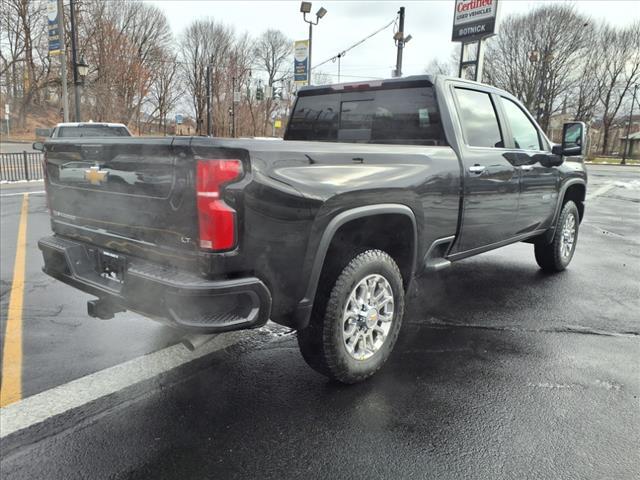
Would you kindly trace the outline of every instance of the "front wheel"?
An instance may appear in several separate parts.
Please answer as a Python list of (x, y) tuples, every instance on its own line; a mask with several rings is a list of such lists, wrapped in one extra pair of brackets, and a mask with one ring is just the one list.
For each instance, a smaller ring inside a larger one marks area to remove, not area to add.
[(534, 246), (535, 257), (538, 264), (542, 270), (549, 272), (559, 272), (565, 270), (571, 261), (574, 254), (578, 238), (579, 222), (579, 213), (574, 201), (567, 201), (563, 207), (559, 217), (554, 239), (551, 243), (536, 243)]
[(335, 280), (323, 310), (320, 297), (316, 299), (317, 304), (309, 326), (298, 332), (298, 342), (302, 355), (311, 367), (332, 379), (345, 383), (357, 383), (373, 375), (388, 359), (399, 334), (404, 308), (404, 291), (401, 273), (395, 261), (385, 252), (378, 250), (368, 250), (352, 258)]

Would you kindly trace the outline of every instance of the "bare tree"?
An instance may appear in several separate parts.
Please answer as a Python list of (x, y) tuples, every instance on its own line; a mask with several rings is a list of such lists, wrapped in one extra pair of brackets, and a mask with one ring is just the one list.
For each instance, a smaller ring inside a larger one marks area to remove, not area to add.
[[(583, 58), (582, 62), (577, 65), (577, 78), (573, 89), (568, 95), (568, 106), (574, 113), (574, 120), (591, 122), (598, 111), (599, 105), (599, 100), (604, 84), (604, 79), (602, 73), (602, 66), (605, 61), (605, 56), (603, 50), (596, 47), (587, 55)], [(587, 41), (589, 45), (598, 45), (600, 36), (600, 28), (594, 26), (587, 31)]]
[[(253, 41), (247, 33), (233, 40), (226, 67), (225, 81), (217, 82), (224, 92), (224, 99), (217, 102), (215, 108), (217, 122), (223, 126), (228, 122), (230, 134), (235, 130), (236, 136), (247, 135), (251, 129), (250, 111), (247, 105), (248, 98), (246, 94), (252, 78), (253, 50)], [(235, 128), (230, 123), (235, 121)], [(227, 116), (228, 121), (224, 122)]]
[(427, 65), (425, 69), (425, 73), (432, 75), (446, 75), (448, 76), (457, 75), (457, 61), (452, 57), (447, 63), (437, 58), (432, 59)]
[(599, 93), (599, 98), (603, 111), (602, 115), (603, 127), (601, 152), (605, 155), (608, 151), (611, 131), (621, 106), (634, 83), (640, 79), (640, 21), (623, 30), (618, 30), (609, 26), (603, 27), (598, 48), (602, 49), (603, 56), (601, 73), (603, 81), (603, 85)]
[[(203, 132), (206, 112), (206, 77), (207, 65), (211, 65), (211, 83), (217, 88), (213, 88), (213, 94), (218, 105), (223, 97), (223, 93), (216, 87), (225, 80), (224, 67), (227, 61), (227, 55), (233, 44), (233, 32), (230, 28), (211, 19), (197, 20), (190, 24), (183, 34), (180, 45), (181, 54), (180, 59), (182, 63), (186, 88), (192, 99), (194, 113), (196, 120), (196, 130), (199, 135)], [(216, 122), (215, 129), (219, 128)]]
[[(256, 41), (254, 50), (255, 64), (257, 68), (266, 74), (267, 84), (272, 92), (276, 83), (281, 83), (289, 75), (292, 68), (293, 41), (282, 32), (278, 30), (270, 29), (261, 34)], [(272, 96), (264, 99), (263, 123), (261, 135), (265, 134), (272, 115), (277, 107), (277, 105)]]
[(142, 107), (150, 91), (151, 86), (162, 66), (164, 54), (170, 47), (172, 36), (166, 16), (158, 7), (140, 2), (104, 2), (97, 0), (88, 0), (79, 11), (79, 43), (80, 55), (84, 56), (91, 68), (86, 82), (85, 93), (86, 107), (90, 112), (92, 118), (100, 120), (118, 120), (128, 124), (135, 121), (140, 131), (141, 125)]
[[(41, 90), (46, 83), (49, 67), (48, 57), (42, 52), (45, 27), (45, 3), (41, 1), (17, 0), (2, 0), (1, 4), (3, 13), (1, 54), (2, 64), (1, 72), (3, 77), (10, 75), (11, 91), (14, 102), (18, 106), (19, 126), (24, 128), (27, 113), (31, 105), (41, 101)], [(16, 102), (19, 97), (21, 102)]]
[(325, 72), (321, 71), (314, 71), (313, 74), (313, 84), (316, 85), (325, 85), (333, 83), (332, 76), (329, 74)]
[[(0, 77), (5, 78), (5, 84), (10, 83), (6, 76), (11, 74), (11, 70), (15, 71), (17, 63), (24, 60), (25, 46), (24, 37), (20, 23), (16, 20), (18, 16), (18, 9), (15, 0), (1, 0), (0, 4), (3, 14), (0, 23)], [(10, 79), (13, 87), (16, 88), (15, 75)], [(14, 90), (13, 95), (17, 95)]]
[(159, 62), (150, 88), (149, 97), (149, 102), (153, 108), (150, 116), (157, 117), (159, 127), (166, 136), (167, 132), (167, 118), (169, 114), (176, 106), (183, 92), (179, 79), (177, 64), (177, 55), (168, 50), (163, 56), (163, 61)]
[(575, 68), (588, 53), (588, 19), (577, 13), (572, 5), (561, 3), (540, 6), (526, 14), (506, 17), (501, 26), (500, 35), (490, 40), (487, 44), (485, 63), (485, 73), (487, 81), (516, 95), (536, 116), (543, 129), (548, 130), (550, 116), (561, 108), (561, 101), (574, 87), (579, 69)]

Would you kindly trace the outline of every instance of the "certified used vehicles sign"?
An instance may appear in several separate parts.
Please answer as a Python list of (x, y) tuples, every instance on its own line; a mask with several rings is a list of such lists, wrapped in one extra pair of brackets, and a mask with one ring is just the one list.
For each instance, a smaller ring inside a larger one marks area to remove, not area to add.
[(466, 41), (493, 35), (495, 31), (498, 4), (498, 0), (456, 0), (455, 6), (452, 37), (452, 41)]

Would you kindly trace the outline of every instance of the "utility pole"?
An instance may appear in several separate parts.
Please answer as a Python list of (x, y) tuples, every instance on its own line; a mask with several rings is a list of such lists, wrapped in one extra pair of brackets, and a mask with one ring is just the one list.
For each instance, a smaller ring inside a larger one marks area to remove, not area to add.
[(337, 79), (338, 83), (340, 83), (341, 75), (341, 58), (346, 55), (346, 51), (341, 51), (337, 56), (338, 68), (338, 72)]
[(211, 65), (207, 63), (206, 70), (206, 97), (207, 119), (207, 136), (212, 136), (212, 124), (211, 101)]
[(630, 133), (633, 116), (633, 110), (637, 92), (638, 85), (637, 83), (634, 87), (631, 106), (628, 124), (627, 128), (626, 143), (626, 148), (623, 148), (623, 157), (620, 165), (626, 165), (627, 152), (630, 157), (631, 151), (631, 147), (632, 143), (630, 137)]
[(309, 22), (309, 41), (308, 62), (308, 85), (312, 85), (312, 73), (311, 69), (312, 63), (312, 31), (313, 23)]
[(234, 75), (232, 78), (232, 115), (231, 113), (232, 119), (232, 138), (236, 138), (236, 129), (235, 122), (236, 124), (235, 116), (236, 118), (235, 111), (235, 86), (236, 78)]
[(81, 122), (80, 101), (80, 83), (78, 78), (77, 59), (76, 38), (75, 15), (75, 0), (70, 0), (70, 19), (71, 33), (72, 55), (73, 81), (74, 81), (75, 111), (75, 122)]
[(66, 39), (64, 21), (64, 9), (63, 0), (58, 0), (58, 26), (60, 38), (60, 44), (61, 76), (62, 92), (63, 114), (63, 122), (69, 122), (69, 111), (67, 70), (66, 51)]
[(405, 7), (400, 7), (398, 12), (399, 18), (399, 37), (397, 40), (397, 55), (396, 64), (395, 77), (402, 77), (402, 65), (404, 42), (405, 42), (404, 33)]

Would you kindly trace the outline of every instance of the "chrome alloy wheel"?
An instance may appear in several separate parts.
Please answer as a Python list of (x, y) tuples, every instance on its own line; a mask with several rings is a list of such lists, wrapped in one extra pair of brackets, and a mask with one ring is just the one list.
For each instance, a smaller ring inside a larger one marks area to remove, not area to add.
[(343, 312), (343, 341), (349, 355), (357, 360), (366, 360), (373, 356), (383, 345), (390, 331), (394, 314), (394, 300), (393, 291), (388, 281), (382, 275), (374, 274), (366, 277), (357, 284), (350, 294)]
[(570, 213), (566, 218), (562, 227), (560, 243), (560, 252), (563, 258), (566, 259), (570, 257), (572, 253), (575, 242), (576, 232), (576, 219), (574, 215)]

